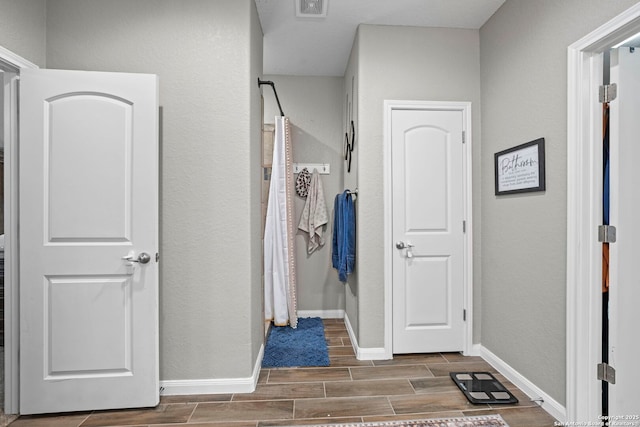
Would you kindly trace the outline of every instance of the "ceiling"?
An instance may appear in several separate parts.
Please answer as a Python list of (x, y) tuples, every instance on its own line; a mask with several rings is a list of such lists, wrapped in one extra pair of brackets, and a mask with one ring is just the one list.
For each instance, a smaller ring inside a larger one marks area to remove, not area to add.
[(506, 0), (322, 0), (327, 3), (327, 18), (296, 18), (296, 0), (255, 0), (264, 36), (264, 74), (275, 74), (309, 76), (343, 76), (358, 25), (363, 24), (395, 25), (479, 29)]

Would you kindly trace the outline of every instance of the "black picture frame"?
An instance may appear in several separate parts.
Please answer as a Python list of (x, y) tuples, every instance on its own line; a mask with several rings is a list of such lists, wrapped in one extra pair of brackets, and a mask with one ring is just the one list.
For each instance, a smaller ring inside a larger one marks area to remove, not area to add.
[(499, 152), (494, 154), (495, 176), (495, 195), (502, 195), (542, 191), (546, 191), (545, 166), (545, 142), (544, 138), (540, 138)]

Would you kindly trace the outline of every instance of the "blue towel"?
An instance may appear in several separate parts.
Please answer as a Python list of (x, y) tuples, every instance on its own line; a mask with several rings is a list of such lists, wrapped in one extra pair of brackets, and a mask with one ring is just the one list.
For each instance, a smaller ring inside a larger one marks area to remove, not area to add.
[(343, 282), (347, 282), (347, 276), (353, 272), (355, 264), (355, 212), (352, 197), (347, 189), (342, 193), (337, 195), (335, 199), (334, 210), (333, 244), (332, 259), (332, 266), (338, 270), (339, 281)]

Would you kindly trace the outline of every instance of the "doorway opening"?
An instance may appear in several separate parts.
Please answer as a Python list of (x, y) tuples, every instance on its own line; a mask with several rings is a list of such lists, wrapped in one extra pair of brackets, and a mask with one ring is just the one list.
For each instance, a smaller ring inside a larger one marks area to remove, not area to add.
[(3, 359), (0, 366), (2, 373), (2, 417), (9, 418), (4, 414), (19, 414), (19, 367), (18, 363), (19, 319), (18, 309), (19, 305), (17, 283), (18, 259), (17, 255), (18, 207), (17, 201), (18, 143), (18, 83), (20, 70), (27, 68), (38, 68), (36, 65), (0, 46), (0, 109), (0, 133), (2, 141), (2, 236), (0, 242), (2, 249), (2, 291), (3, 301), (1, 301), (3, 329), (2, 339), (3, 343)]
[(604, 188), (603, 177), (603, 122), (602, 105), (599, 101), (599, 87), (604, 80), (604, 53), (629, 39), (640, 31), (640, 4), (631, 8), (568, 47), (568, 128), (567, 280), (567, 422), (593, 421), (601, 419), (603, 408), (601, 382), (596, 375), (596, 368), (602, 361), (603, 313), (602, 290), (602, 244), (596, 239), (598, 226), (603, 225), (602, 198)]

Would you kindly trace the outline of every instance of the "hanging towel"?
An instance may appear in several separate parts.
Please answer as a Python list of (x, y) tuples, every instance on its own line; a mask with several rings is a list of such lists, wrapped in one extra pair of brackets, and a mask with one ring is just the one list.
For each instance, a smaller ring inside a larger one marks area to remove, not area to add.
[(328, 216), (322, 183), (317, 169), (314, 169), (311, 179), (305, 204), (298, 227), (301, 230), (309, 234), (307, 253), (311, 254), (320, 247), (324, 245), (323, 226), (328, 223)]
[(332, 266), (338, 270), (339, 281), (343, 282), (347, 282), (347, 276), (353, 272), (355, 264), (355, 233), (356, 229), (355, 216), (355, 211), (352, 197), (347, 189), (342, 193), (337, 195), (335, 199), (334, 212), (333, 245), (332, 260)]

